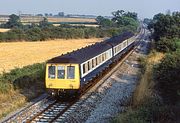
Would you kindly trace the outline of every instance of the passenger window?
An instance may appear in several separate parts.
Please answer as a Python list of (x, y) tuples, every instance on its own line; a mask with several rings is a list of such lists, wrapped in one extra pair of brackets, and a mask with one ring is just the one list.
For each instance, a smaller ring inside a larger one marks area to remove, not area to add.
[(105, 59), (104, 54), (102, 54), (102, 61), (106, 60)]
[(126, 42), (123, 43), (124, 47), (126, 47)]
[(75, 79), (75, 67), (73, 66), (67, 66), (67, 79)]
[(102, 63), (101, 62), (101, 56), (98, 56), (98, 64)]
[(92, 68), (92, 60), (89, 61), (89, 67), (91, 71)]
[(121, 50), (121, 45), (119, 45), (119, 50)]
[(56, 70), (55, 66), (49, 66), (48, 69), (48, 78), (53, 79), (55, 79), (56, 74)]
[(95, 66), (95, 59), (92, 59), (92, 68), (96, 67)]
[(85, 73), (88, 72), (88, 63), (85, 63)]
[(107, 51), (105, 54), (105, 60), (107, 60)]
[(84, 63), (83, 66), (83, 74), (86, 72), (85, 65)]
[(88, 72), (90, 69), (90, 62), (88, 60)]
[(57, 70), (58, 68), (58, 79), (65, 79), (65, 67), (63, 66), (58, 66)]
[(96, 56), (96, 67), (98, 64), (98, 58)]

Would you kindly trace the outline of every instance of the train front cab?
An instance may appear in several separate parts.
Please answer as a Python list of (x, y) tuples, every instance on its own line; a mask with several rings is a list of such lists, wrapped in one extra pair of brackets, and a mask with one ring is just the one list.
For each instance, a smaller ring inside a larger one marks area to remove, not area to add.
[(74, 93), (74, 91), (78, 91), (79, 87), (80, 89), (80, 84), (79, 65), (77, 64), (48, 64), (50, 63), (46, 64), (46, 74), (45, 85), (48, 92), (50, 94), (53, 96), (62, 95), (60, 94), (65, 94)]

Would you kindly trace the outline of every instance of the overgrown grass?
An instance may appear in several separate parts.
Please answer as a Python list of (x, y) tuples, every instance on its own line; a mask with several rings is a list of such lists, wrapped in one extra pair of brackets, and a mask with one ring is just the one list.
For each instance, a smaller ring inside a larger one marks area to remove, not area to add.
[(149, 66), (145, 65), (147, 64), (146, 58), (141, 58), (145, 60), (141, 61), (142, 63), (142, 70), (140, 74), (140, 78), (141, 78), (138, 86), (137, 87), (133, 96), (134, 97), (133, 100), (133, 105), (137, 106), (143, 103), (144, 103), (144, 102), (148, 96), (149, 97), (151, 94), (152, 96), (152, 90), (149, 88), (152, 88), (154, 84), (151, 80), (152, 80), (152, 71), (151, 67), (153, 66)]
[(140, 78), (141, 78), (139, 82), (138, 86), (137, 86), (133, 96), (133, 105), (136, 106), (137, 106), (144, 103), (147, 99), (147, 98), (151, 98), (151, 97), (153, 94), (153, 89), (155, 84), (153, 80), (153, 66), (158, 63), (160, 62), (160, 61), (164, 56), (164, 54), (163, 53), (159, 53), (155, 51), (153, 51), (146, 57), (141, 57), (139, 60), (140, 63), (142, 67), (140, 71)]
[(45, 63), (39, 63), (37, 64), (31, 65), (21, 68), (17, 68), (13, 70), (12, 70), (8, 73), (4, 73), (0, 75), (0, 118), (7, 115), (10, 112), (15, 110), (20, 107), (22, 107), (25, 103), (43, 93), (45, 89), (44, 83), (45, 73)]

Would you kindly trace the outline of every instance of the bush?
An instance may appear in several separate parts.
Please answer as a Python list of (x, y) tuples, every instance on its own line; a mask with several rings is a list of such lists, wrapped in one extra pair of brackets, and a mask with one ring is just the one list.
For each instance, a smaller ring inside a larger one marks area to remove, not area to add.
[(157, 91), (158, 91), (165, 101), (172, 103), (176, 103), (179, 99), (180, 101), (180, 95), (178, 95), (178, 91), (180, 91), (180, 51), (178, 52), (176, 52), (168, 54), (166, 56), (162, 61), (161, 63), (157, 65), (154, 69), (154, 77), (156, 82), (156, 86), (155, 87)]
[(177, 47), (178, 47), (176, 41), (176, 39), (169, 39), (165, 37), (163, 38), (162, 38), (158, 41), (156, 43), (156, 49), (161, 52), (165, 52), (176, 51)]
[(4, 94), (9, 92), (12, 88), (12, 87), (10, 83), (5, 83), (0, 80), (0, 93), (3, 93)]
[(50, 39), (58, 39), (56, 38), (65, 39), (76, 39), (81, 38), (79, 39), (86, 38), (98, 38), (109, 37), (121, 34), (121, 33), (126, 31), (130, 31), (134, 30), (132, 26), (128, 26), (119, 28), (114, 28), (116, 27), (106, 29), (106, 28), (87, 27), (80, 26), (78, 27), (70, 26), (66, 27), (62, 26), (57, 27), (51, 26), (40, 27), (36, 26), (25, 26), (22, 28), (15, 28), (9, 31), (4, 33), (0, 33), (0, 41), (38, 41), (42, 41)]
[(178, 38), (173, 39), (175, 40), (177, 48), (177, 50), (180, 50), (180, 39)]
[(112, 123), (174, 123), (178, 122), (178, 118), (180, 114), (179, 109), (180, 111), (180, 109), (179, 105), (164, 105), (158, 102), (158, 99), (153, 98), (149, 99), (151, 98), (147, 99), (145, 103), (136, 108), (129, 107), (127, 111), (121, 114), (112, 121)]
[(26, 31), (27, 37), (26, 35), (26, 40), (37, 41), (42, 39), (42, 34), (41, 36), (42, 33), (40, 28), (36, 27), (31, 29), (30, 29)]
[(19, 89), (27, 88), (27, 89), (32, 86), (36, 86), (41, 85), (41, 89), (45, 88), (44, 87), (43, 85), (44, 85), (45, 71), (45, 67), (44, 63), (40, 64), (39, 63), (37, 64), (31, 65), (21, 68), (17, 68), (13, 70), (12, 70), (8, 73), (4, 73), (1, 75), (0, 76), (0, 92), (2, 93), (6, 93), (11, 89), (13, 89), (13, 85), (15, 90), (16, 89), (21, 88)]

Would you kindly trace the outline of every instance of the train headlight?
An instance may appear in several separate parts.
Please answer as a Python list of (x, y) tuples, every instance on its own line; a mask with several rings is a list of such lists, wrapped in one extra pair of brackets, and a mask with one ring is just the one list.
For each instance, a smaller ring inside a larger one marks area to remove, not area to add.
[(53, 86), (51, 82), (48, 86), (50, 87)]
[(69, 84), (69, 86), (72, 90), (73, 89), (73, 85), (71, 84)]

